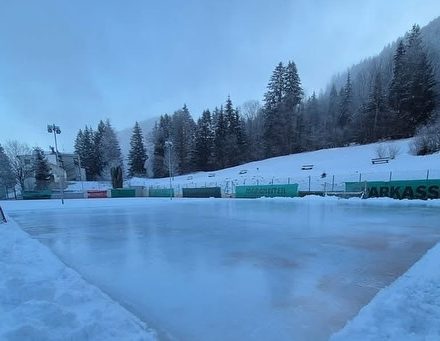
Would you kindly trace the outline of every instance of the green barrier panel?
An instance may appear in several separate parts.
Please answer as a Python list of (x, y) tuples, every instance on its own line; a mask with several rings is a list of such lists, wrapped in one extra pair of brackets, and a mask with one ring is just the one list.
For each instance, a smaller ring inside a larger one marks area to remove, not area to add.
[(212, 197), (217, 198), (221, 198), (221, 188), (219, 187), (205, 187), (201, 188), (184, 188), (182, 189), (182, 193), (183, 197), (190, 198), (208, 198)]
[(111, 197), (114, 198), (122, 198), (131, 197), (135, 197), (135, 190), (133, 189), (112, 189), (111, 192)]
[(249, 198), (272, 197), (298, 197), (298, 184), (282, 184), (280, 185), (269, 185), (247, 186), (236, 186), (236, 198)]
[(51, 199), (51, 194), (53, 193), (49, 190), (43, 190), (41, 191), (24, 191), (22, 194), (22, 196), (24, 200), (32, 200), (47, 199)]
[(159, 189), (149, 188), (149, 197), (174, 197), (174, 189), (167, 188), (165, 189)]
[(346, 192), (358, 192), (366, 190), (366, 197), (370, 198), (377, 197), (388, 197), (396, 199), (440, 199), (440, 179), (434, 179), (430, 180), (407, 180), (384, 182), (377, 181), (367, 182), (346, 182)]

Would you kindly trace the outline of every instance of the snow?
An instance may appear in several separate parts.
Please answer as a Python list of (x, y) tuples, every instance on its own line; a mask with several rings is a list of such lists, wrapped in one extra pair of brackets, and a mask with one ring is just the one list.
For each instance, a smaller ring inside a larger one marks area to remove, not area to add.
[[(423, 156), (415, 156), (410, 154), (409, 150), (410, 138), (397, 141), (319, 150), (310, 152), (295, 154), (258, 161), (226, 169), (209, 172), (200, 172), (175, 177), (173, 183), (175, 187), (189, 187), (220, 186), (226, 191), (236, 185), (291, 183), (299, 183), (299, 190), (308, 190), (310, 177), (310, 190), (344, 190), (346, 181), (372, 180), (381, 181), (387, 181), (391, 178), (397, 180), (426, 179), (428, 169), (430, 179), (440, 179), (440, 158), (438, 154)], [(376, 151), (380, 145), (386, 146), (393, 145), (400, 151), (395, 159), (385, 164), (372, 164), (370, 159), (378, 157)], [(135, 178), (126, 182), (126, 186), (169, 187), (169, 179), (153, 179)], [(84, 182), (88, 189), (97, 189), (110, 188), (110, 183)], [(81, 183), (74, 183), (68, 188), (74, 190), (81, 190)], [(302, 166), (310, 164), (314, 165), (313, 170), (301, 170)], [(326, 173), (326, 178), (321, 177), (322, 173)], [(245, 174), (239, 173), (246, 170)]]
[[(439, 288), (435, 283), (438, 279), (439, 251), (427, 255), (432, 258), (421, 272), (431, 268), (434, 274), (421, 276), (417, 273), (409, 283), (399, 278), (397, 287), (392, 283), (439, 241), (438, 216), (439, 201), (375, 199), (363, 200), (310, 197), (248, 200), (202, 199), (159, 199), (145, 198), (98, 200), (67, 200), (63, 207), (58, 200), (5, 202), (2, 206), (31, 236), (47, 246), (54, 254), (89, 283), (102, 290), (153, 328), (180, 339), (300, 339), (325, 340), (343, 327), (348, 319), (363, 328), (354, 329), (349, 326), (335, 337), (346, 340), (359, 339), (358, 335), (371, 335), (371, 339), (404, 327), (399, 321), (399, 316), (406, 318), (395, 299), (408, 293), (408, 319), (426, 318), (415, 332), (421, 335), (435, 335), (435, 328), (425, 316), (426, 312), (438, 313), (439, 299), (418, 308), (418, 301), (411, 302), (411, 292), (418, 292), (425, 299), (438, 296)], [(376, 309), (366, 307), (368, 315), (362, 310), (359, 319), (355, 317), (361, 308), (376, 296), (372, 303), (382, 295), (379, 290), (390, 285), (385, 291), (390, 299), (376, 304)], [(12, 264), (21, 262), (4, 256), (6, 247), (1, 254), (4, 262)], [(48, 250), (40, 245), (33, 254)], [(11, 316), (8, 325), (16, 323)], [(13, 242), (5, 238), (7, 246)], [(382, 317), (385, 311), (389, 318)]]
[(32, 239), (24, 232), (9, 217), (9, 223), (0, 225), (0, 339), (13, 340), (119, 340), (123, 339), (138, 340), (152, 340), (156, 339), (154, 332), (147, 328), (145, 324), (110, 298), (96, 287), (86, 282), (78, 273), (67, 267), (46, 247), (37, 241)]
[(433, 340), (440, 340), (440, 244), (437, 244), (419, 261), (413, 267), (387, 288), (380, 291), (370, 303), (361, 310), (359, 314), (340, 331), (331, 337), (331, 341), (360, 340), (415, 340)]

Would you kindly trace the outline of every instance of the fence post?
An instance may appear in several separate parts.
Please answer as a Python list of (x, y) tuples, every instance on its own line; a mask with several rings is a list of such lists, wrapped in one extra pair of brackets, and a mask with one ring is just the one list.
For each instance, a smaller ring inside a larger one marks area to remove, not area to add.
[(392, 179), (392, 171), (390, 171), (389, 180), (391, 183)]
[(429, 180), (429, 168), (427, 171), (426, 180)]
[(333, 174), (332, 179), (332, 193), (334, 190), (335, 176)]
[(359, 183), (363, 182), (362, 181), (362, 173), (359, 173)]
[(311, 177), (309, 174), (308, 179), (308, 190), (310, 193), (311, 189)]
[(288, 184), (290, 184), (290, 177), (288, 177)]

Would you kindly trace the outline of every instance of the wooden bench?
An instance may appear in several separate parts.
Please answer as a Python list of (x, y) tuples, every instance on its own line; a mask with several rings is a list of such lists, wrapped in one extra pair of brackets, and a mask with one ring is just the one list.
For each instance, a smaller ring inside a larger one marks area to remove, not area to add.
[(380, 164), (389, 163), (389, 162), (391, 158), (387, 157), (383, 157), (381, 158), (375, 158), (371, 159), (372, 164)]
[(300, 168), (303, 170), (312, 170), (314, 166), (315, 165), (304, 165)]

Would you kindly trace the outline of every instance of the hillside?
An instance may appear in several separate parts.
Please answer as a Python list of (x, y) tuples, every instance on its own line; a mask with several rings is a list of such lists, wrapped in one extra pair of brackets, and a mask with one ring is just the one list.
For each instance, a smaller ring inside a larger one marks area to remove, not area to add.
[[(362, 102), (368, 95), (374, 74), (372, 71), (379, 69), (383, 76), (384, 84), (388, 84), (392, 77), (393, 61), (392, 62), (396, 47), (396, 42), (403, 38), (403, 35), (393, 42), (386, 46), (378, 55), (367, 58), (356, 64), (348, 68), (352, 78), (355, 94), (358, 96), (357, 101)], [(421, 35), (429, 56), (435, 73), (437, 84), (437, 92), (440, 93), (440, 16), (421, 28)], [(338, 89), (346, 84), (347, 72), (343, 72), (334, 76), (329, 85), (334, 83)]]
[[(379, 143), (321, 150), (273, 158), (249, 163), (239, 166), (211, 172), (200, 172), (174, 177), (173, 186), (178, 187), (187, 186), (191, 187), (200, 186), (220, 186), (227, 191), (231, 189), (233, 185), (283, 183), (300, 183), (300, 190), (308, 190), (310, 177), (310, 186), (312, 190), (343, 190), (345, 181), (372, 180), (380, 180), (389, 181), (391, 172), (392, 179), (425, 179), (429, 169), (429, 178), (440, 178), (440, 155), (414, 156), (409, 153), (410, 138), (387, 143)], [(381, 146), (387, 148), (390, 144), (399, 150), (398, 155), (387, 164), (372, 164), (371, 159), (377, 157), (377, 149)], [(156, 186), (165, 187), (169, 186), (169, 178), (157, 179), (141, 179), (137, 178), (127, 181), (130, 186)], [(302, 170), (302, 165), (313, 165), (313, 170)], [(322, 177), (323, 173), (327, 175)]]

